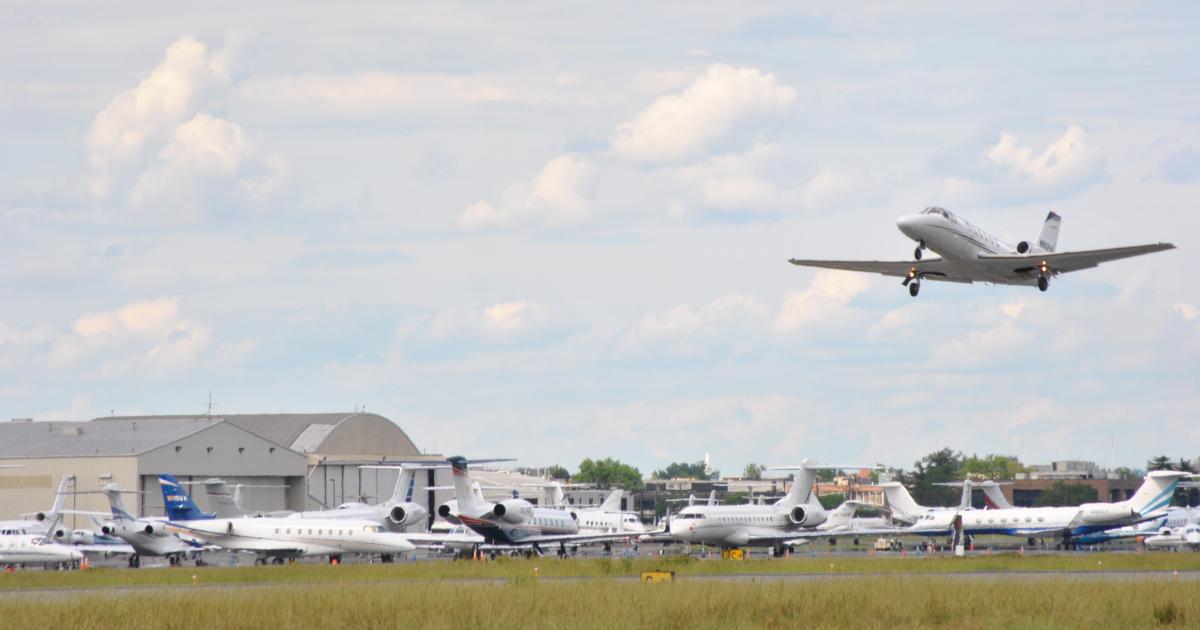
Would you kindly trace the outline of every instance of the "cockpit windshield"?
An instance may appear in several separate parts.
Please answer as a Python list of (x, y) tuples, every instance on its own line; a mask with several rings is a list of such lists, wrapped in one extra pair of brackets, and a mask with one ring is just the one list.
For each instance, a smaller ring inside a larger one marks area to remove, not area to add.
[(939, 207), (930, 207), (921, 212), (923, 214), (936, 214), (944, 217), (948, 219), (950, 218), (950, 213), (943, 208)]

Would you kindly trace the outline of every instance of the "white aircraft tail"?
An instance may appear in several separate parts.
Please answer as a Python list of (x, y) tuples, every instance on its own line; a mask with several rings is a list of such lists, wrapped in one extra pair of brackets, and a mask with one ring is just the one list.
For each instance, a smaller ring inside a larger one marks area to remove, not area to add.
[(452, 474), (458, 508), (461, 513), (473, 514), (484, 506), (486, 502), (481, 499), (482, 492), (480, 488), (478, 496), (472, 486), (472, 481), (469, 474), (467, 460), (461, 456), (453, 456), (448, 459), (452, 469)]
[(842, 503), (829, 514), (826, 521), (826, 526), (833, 526), (848, 525), (862, 503), (855, 500), (847, 500)]
[(1038, 239), (1038, 246), (1043, 250), (1047, 252), (1054, 252), (1056, 248), (1061, 222), (1061, 217), (1051, 210), (1047, 216)]
[(397, 477), (397, 481), (392, 494), (388, 502), (389, 506), (400, 503), (410, 502), (412, 498), (415, 484), (415, 477), (413, 468), (402, 466)]
[(126, 519), (131, 520), (136, 519), (127, 510), (122, 497), (118, 485), (109, 483), (100, 488), (107, 498), (109, 503), (112, 516), (114, 520)]
[(816, 474), (815, 469), (800, 466), (795, 472), (792, 485), (787, 495), (776, 504), (779, 508), (789, 508), (799, 505), (812, 503), (815, 498), (815, 484)]
[(1013, 507), (1011, 503), (1005, 498), (999, 485), (994, 483), (986, 482), (979, 485), (983, 489), (985, 505), (991, 509), (1009, 509)]
[(74, 479), (74, 475), (65, 475), (60, 479), (60, 484), (52, 508), (47, 514), (51, 516), (59, 514), (64, 509), (69, 486)]
[(1169, 506), (1179, 481), (1184, 478), (1190, 476), (1190, 473), (1175, 471), (1150, 471), (1147, 475), (1143, 483), (1131, 498), (1123, 503), (1127, 505), (1140, 515), (1147, 515), (1159, 510), (1163, 510)]
[(624, 491), (618, 488), (612, 491), (606, 498), (599, 507), (599, 510), (605, 512), (620, 512), (620, 504)]
[(898, 520), (914, 522), (925, 509), (915, 502), (905, 487), (900, 482), (890, 482), (882, 484), (886, 506), (890, 509), (894, 518)]
[(226, 482), (222, 479), (212, 478), (203, 482), (208, 502), (218, 518), (237, 518), (246, 514), (239, 504), (240, 487), (235, 487), (232, 491)]

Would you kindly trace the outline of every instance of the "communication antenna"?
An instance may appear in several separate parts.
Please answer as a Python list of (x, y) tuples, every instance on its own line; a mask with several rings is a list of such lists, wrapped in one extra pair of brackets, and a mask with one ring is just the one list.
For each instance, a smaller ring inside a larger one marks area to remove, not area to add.
[(213, 390), (209, 389), (208, 394), (208, 399), (207, 410), (206, 415), (211, 418), (212, 414), (212, 391)]

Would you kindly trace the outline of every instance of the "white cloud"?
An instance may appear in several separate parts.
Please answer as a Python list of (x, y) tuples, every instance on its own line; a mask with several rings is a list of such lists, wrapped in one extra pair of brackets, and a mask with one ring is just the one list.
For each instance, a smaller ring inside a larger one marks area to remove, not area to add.
[(107, 198), (113, 191), (116, 181), (128, 172), (139, 169), (145, 157), (145, 152), (171, 134), (175, 127), (187, 119), (215, 92), (227, 89), (230, 80), (225, 55), (218, 53), (210, 56), (207, 47), (190, 36), (185, 36), (168, 47), (163, 60), (138, 86), (118, 95), (95, 117), (88, 137), (89, 155), (93, 171), (92, 191), (98, 198)]
[(787, 294), (774, 324), (774, 330), (779, 333), (790, 333), (804, 330), (814, 326), (832, 323), (854, 297), (866, 291), (870, 284), (870, 279), (864, 274), (845, 271), (822, 271), (816, 273), (808, 290)]
[(92, 194), (101, 201), (116, 200), (137, 207), (153, 207), (157, 216), (168, 220), (188, 218), (204, 210), (230, 202), (240, 203), (257, 201), (273, 192), (288, 169), (281, 157), (267, 153), (237, 124), (204, 111), (228, 99), (232, 86), (229, 70), (232, 54), (230, 48), (214, 52), (188, 35), (169, 46), (162, 62), (137, 86), (116, 96), (94, 119), (88, 138)]
[(1172, 307), (1179, 316), (1185, 321), (1191, 322), (1200, 318), (1200, 309), (1190, 304), (1180, 302), (1182, 303), (1175, 303)]
[(714, 64), (682, 92), (661, 97), (630, 121), (619, 125), (612, 139), (612, 147), (619, 156), (637, 162), (654, 162), (675, 161), (695, 157), (733, 132), (739, 123), (753, 116), (785, 113), (796, 101), (796, 90), (781, 83), (774, 75), (752, 68)]
[(775, 184), (760, 175), (759, 171), (764, 164), (778, 157), (781, 149), (778, 145), (757, 144), (744, 153), (718, 155), (690, 165), (669, 169), (682, 193), (708, 207), (725, 210), (748, 211), (777, 207), (780, 201), (780, 192)]
[(1064, 133), (1039, 153), (1033, 148), (1020, 146), (1015, 136), (1009, 133), (1002, 133), (998, 142), (985, 150), (978, 158), (984, 168), (975, 177), (951, 177), (945, 181), (944, 197), (951, 203), (1050, 200), (1065, 198), (1083, 190), (1103, 177), (1105, 170), (1105, 159), (1098, 148), (1090, 144), (1084, 129), (1072, 124)]
[(440, 309), (427, 319), (402, 325), (397, 332), (397, 339), (407, 347), (449, 350), (452, 355), (457, 344), (469, 349), (479, 346), (511, 347), (530, 343), (535, 344), (562, 335), (566, 327), (563, 320), (542, 303), (525, 300), (514, 300), (494, 303), (477, 309), (451, 308)]
[(50, 360), (52, 366), (62, 368), (75, 366), (99, 356), (103, 373), (121, 373), (141, 367), (152, 367), (156, 369), (172, 369), (185, 367), (199, 358), (212, 342), (212, 332), (208, 327), (182, 316), (177, 299), (172, 298), (158, 299), (131, 303), (114, 310), (81, 315), (76, 321), (70, 334), (60, 335), (56, 340)]
[(159, 164), (146, 171), (137, 181), (131, 192), (131, 203), (143, 207), (155, 204), (168, 203), (185, 210), (205, 201), (214, 202), (232, 197), (250, 200), (260, 199), (274, 192), (287, 170), (282, 158), (262, 153), (241, 127), (226, 120), (201, 113), (176, 128), (170, 140), (158, 154)]
[(702, 356), (718, 350), (726, 350), (739, 353), (749, 348), (761, 338), (761, 332), (768, 328), (769, 308), (754, 296), (741, 294), (730, 294), (718, 298), (711, 303), (698, 309), (686, 304), (681, 304), (662, 312), (646, 314), (630, 327), (619, 343), (618, 350), (627, 354), (656, 356), (663, 354), (686, 356)]
[(459, 215), (455, 226), (460, 230), (474, 231), (534, 224), (552, 227), (572, 225), (584, 222), (590, 216), (593, 194), (597, 176), (597, 168), (591, 160), (579, 154), (567, 153), (549, 160), (528, 187), (515, 187), (509, 190), (504, 201), (496, 205), (486, 201), (477, 202), (464, 208)]

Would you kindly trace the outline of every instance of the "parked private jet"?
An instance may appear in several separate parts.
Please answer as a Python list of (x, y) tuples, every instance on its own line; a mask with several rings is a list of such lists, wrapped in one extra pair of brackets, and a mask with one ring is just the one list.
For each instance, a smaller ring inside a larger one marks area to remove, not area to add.
[[(328, 556), (331, 562), (339, 560), (343, 554), (379, 554), (384, 562), (390, 562), (394, 554), (412, 551), (416, 547), (402, 534), (387, 531), (377, 520), (321, 518), (308, 518), (296, 515), (281, 518), (271, 517), (214, 518), (199, 510), (184, 487), (167, 474), (159, 477), (169, 521), (164, 526), (167, 531), (198, 539), (227, 550), (257, 554), (256, 564), (266, 564), (269, 560), (281, 565), (285, 560), (308, 556)], [(190, 521), (186, 516), (196, 514), (209, 517)]]
[[(532, 552), (538, 551), (541, 545), (559, 545), (559, 555), (565, 555), (567, 544), (602, 544), (630, 538), (631, 533), (581, 533), (578, 522), (571, 514), (561, 509), (536, 507), (527, 500), (515, 497), (494, 503), (483, 500), (473, 490), (467, 460), (460, 456), (448, 458), (452, 471), (458, 520), (484, 538), (484, 544), (480, 548), (493, 550), (522, 548)], [(446, 503), (439, 507), (439, 515), (445, 518), (452, 515)]]
[[(964, 283), (983, 282), (995, 284), (1036, 286), (1042, 291), (1047, 291), (1051, 278), (1060, 274), (1095, 267), (1101, 263), (1171, 249), (1174, 244), (1162, 243), (1068, 252), (1056, 252), (1061, 216), (1050, 211), (1036, 242), (1022, 241), (1013, 246), (1004, 243), (963, 218), (943, 208), (931, 206), (918, 214), (900, 217), (896, 225), (904, 235), (917, 242), (913, 261), (854, 261), (789, 259), (793, 265), (876, 273), (903, 278), (913, 298), (918, 295), (921, 283), (925, 279)], [(933, 251), (942, 257), (922, 260), (925, 248)]]

